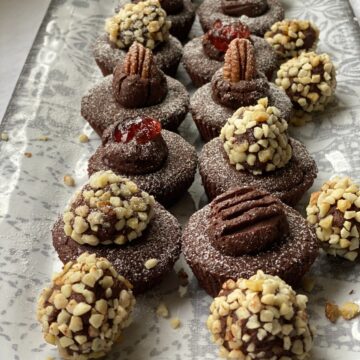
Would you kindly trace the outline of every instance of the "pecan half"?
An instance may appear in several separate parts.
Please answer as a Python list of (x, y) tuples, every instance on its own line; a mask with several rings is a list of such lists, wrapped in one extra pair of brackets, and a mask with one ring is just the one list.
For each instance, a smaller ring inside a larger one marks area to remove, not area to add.
[(123, 72), (129, 75), (140, 75), (141, 78), (145, 79), (149, 78), (150, 71), (153, 64), (153, 55), (151, 51), (140, 44), (136, 42), (129, 48), (128, 53), (124, 61), (123, 66)]
[(253, 46), (249, 40), (245, 39), (234, 39), (230, 44), (228, 49), (225, 55), (223, 71), (223, 75), (224, 79), (230, 82), (234, 83), (238, 82), (242, 80), (248, 81), (252, 79), (256, 76), (256, 67), (255, 54)]
[(284, 207), (280, 200), (263, 190), (258, 190), (248, 187), (238, 187), (229, 190), (213, 200), (211, 207), (210, 230), (210, 236), (213, 246), (222, 252), (229, 255), (234, 256), (250, 253), (258, 252), (267, 247), (284, 236), (288, 234), (289, 229)]

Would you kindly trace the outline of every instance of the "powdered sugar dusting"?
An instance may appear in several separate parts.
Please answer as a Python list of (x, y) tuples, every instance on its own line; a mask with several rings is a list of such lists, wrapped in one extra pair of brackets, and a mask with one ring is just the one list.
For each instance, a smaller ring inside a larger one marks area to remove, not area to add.
[(255, 188), (261, 188), (270, 192), (277, 196), (285, 202), (291, 204), (296, 203), (306, 190), (310, 188), (316, 176), (317, 172), (316, 164), (306, 149), (305, 146), (298, 141), (290, 138), (293, 149), (293, 156), (289, 163), (283, 168), (268, 174), (260, 175), (253, 175), (246, 171), (237, 171), (234, 167), (229, 164), (220, 138), (217, 138), (204, 145), (203, 149), (199, 156), (199, 170), (203, 180), (204, 186), (212, 189), (211, 197), (218, 195), (233, 186), (251, 186)]
[(209, 282), (212, 278), (229, 279), (248, 278), (253, 275), (260, 269), (268, 274), (280, 276), (283, 279), (293, 284), (297, 282), (308, 269), (317, 257), (318, 251), (318, 247), (315, 236), (303, 217), (295, 210), (285, 205), (284, 204), (289, 224), (289, 235), (285, 238), (272, 245), (266, 250), (259, 253), (240, 256), (236, 257), (225, 255), (220, 252), (211, 245), (208, 235), (208, 231), (210, 211), (210, 204), (192, 215), (186, 228), (183, 234), (183, 251), (186, 259), (191, 267), (201, 268), (203, 272), (209, 276)]
[(105, 129), (111, 124), (118, 120), (144, 115), (154, 118), (162, 123), (163, 128), (168, 129), (175, 130), (184, 119), (188, 111), (189, 101), (189, 96), (184, 86), (178, 81), (167, 76), (168, 89), (168, 93), (162, 103), (144, 108), (134, 109), (128, 109), (123, 107), (114, 99), (112, 91), (112, 82), (113, 76), (111, 75), (102, 80), (92, 88), (88, 92), (82, 99), (81, 106), (81, 114), (90, 124), (100, 136)]
[[(93, 49), (93, 54), (97, 63), (103, 65), (107, 70), (107, 74), (112, 73), (117, 63), (123, 61), (127, 51), (116, 48), (109, 43), (107, 34), (103, 34), (96, 39)], [(182, 46), (179, 40), (172, 36), (170, 36), (168, 41), (159, 46), (153, 50), (155, 60), (160, 69), (167, 73), (171, 67), (178, 65), (182, 55)]]
[[(195, 148), (191, 145), (179, 135), (165, 130), (163, 130), (162, 135), (168, 147), (168, 156), (165, 162), (159, 170), (152, 173), (137, 175), (127, 175), (125, 176), (133, 181), (143, 190), (155, 196), (158, 201), (167, 203), (171, 200), (177, 197), (192, 184), (194, 178), (197, 165), (197, 157)], [(103, 162), (103, 154), (107, 149), (101, 145), (96, 152), (89, 160), (89, 175), (100, 170), (106, 170), (110, 168)], [(150, 156), (145, 157), (150, 159)]]
[[(203, 84), (211, 81), (211, 79), (215, 72), (223, 66), (223, 62), (212, 59), (209, 58), (204, 51), (202, 44), (202, 37), (197, 37), (188, 42), (184, 47), (184, 52), (182, 62), (191, 78), (193, 73), (195, 78), (200, 78)], [(265, 40), (259, 37), (253, 35), (249, 38), (254, 45), (257, 67), (258, 65), (258, 70), (265, 73), (269, 78), (278, 67), (278, 58), (274, 51)]]

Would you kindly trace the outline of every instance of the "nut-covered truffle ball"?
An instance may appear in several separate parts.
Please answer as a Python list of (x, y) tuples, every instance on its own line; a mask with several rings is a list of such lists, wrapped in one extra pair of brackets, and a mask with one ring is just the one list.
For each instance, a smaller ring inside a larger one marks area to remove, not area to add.
[(333, 98), (336, 86), (336, 77), (335, 68), (329, 56), (325, 53), (319, 55), (313, 52), (308, 53), (302, 53), (297, 57), (290, 60), (281, 65), (277, 73), (277, 78), (275, 82), (278, 86), (283, 88), (293, 103), (295, 108), (303, 110), (307, 112), (319, 111), (323, 111), (325, 107)]
[(108, 170), (109, 171), (100, 171), (92, 175), (87, 184), (76, 194), (69, 207), (63, 216), (65, 234), (70, 237), (79, 244), (88, 244), (94, 246), (100, 244), (104, 245), (113, 244), (121, 245), (140, 237), (150, 221), (153, 214), (153, 206), (155, 202), (154, 198), (147, 193), (139, 189), (135, 183)]
[(288, 125), (286, 121), (281, 118), (280, 110), (273, 106), (268, 107), (268, 98), (263, 98), (259, 100), (257, 105), (253, 106), (239, 108), (227, 122), (224, 126), (221, 131), (220, 137), (224, 143), (224, 149), (229, 159), (230, 164), (234, 165), (238, 171), (247, 170), (255, 175), (257, 175), (284, 167), (290, 160), (292, 156), (292, 148), (290, 144), (287, 132)]
[(309, 326), (306, 309), (307, 297), (303, 295), (297, 295), (293, 289), (277, 276), (266, 275), (260, 270), (248, 280), (242, 278), (237, 281), (229, 280), (225, 282), (218, 296), (214, 300), (210, 307), (211, 314), (207, 321), (207, 326), (212, 335), (212, 339), (220, 348), (220, 356), (224, 358), (241, 360), (254, 359), (260, 359), (299, 360), (306, 359), (313, 343), (313, 333)]
[(135, 299), (131, 290), (131, 285), (125, 278), (118, 274), (109, 261), (104, 258), (97, 258), (95, 254), (84, 253), (74, 262), (69, 262), (64, 266), (62, 271), (53, 277), (51, 285), (43, 291), (38, 302), (37, 317), (41, 324), (46, 342), (57, 346), (61, 355), (64, 359), (79, 360), (95, 359), (105, 355), (119, 338), (122, 330), (130, 324), (130, 316), (135, 304)]
[(285, 19), (287, 20), (280, 21), (273, 24), (270, 31), (266, 32), (265, 36), (264, 36), (267, 41), (276, 51), (279, 56), (284, 59), (290, 59), (297, 56), (304, 51), (308, 52), (316, 49), (317, 44), (319, 37), (319, 30), (314, 24), (309, 21), (305, 20), (291, 19), (293, 20)]
[(360, 228), (360, 187), (356, 184), (348, 177), (341, 178), (337, 177), (324, 183), (320, 190), (311, 195), (310, 202), (306, 209), (308, 222), (315, 227), (317, 236), (321, 245), (328, 254), (335, 256), (341, 256), (353, 262), (359, 256)]
[(116, 15), (106, 20), (105, 30), (109, 35), (109, 40), (119, 48), (124, 49), (128, 48), (136, 41), (142, 44), (149, 49), (153, 49), (162, 42), (168, 40), (169, 34), (169, 30), (171, 26), (171, 22), (166, 19), (166, 13), (161, 7), (158, 0), (148, 0), (146, 1), (142, 1), (136, 4), (131, 3), (124, 5)]

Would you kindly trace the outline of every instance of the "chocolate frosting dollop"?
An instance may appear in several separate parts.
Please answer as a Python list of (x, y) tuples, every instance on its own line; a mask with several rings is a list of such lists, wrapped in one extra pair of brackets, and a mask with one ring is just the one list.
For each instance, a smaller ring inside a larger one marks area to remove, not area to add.
[(113, 89), (113, 96), (120, 104), (126, 108), (139, 108), (151, 106), (161, 103), (167, 95), (168, 88), (166, 78), (162, 71), (156, 65), (151, 51), (138, 43), (134, 43), (130, 48), (123, 62), (118, 64), (115, 68), (114, 72), (112, 85)]
[(265, 96), (269, 89), (269, 84), (264, 74), (257, 72), (254, 49), (252, 43), (246, 39), (241, 39), (235, 38), (230, 44), (225, 56), (224, 67), (216, 72), (213, 77), (211, 82), (212, 88), (212, 96), (214, 101), (224, 106), (236, 109), (242, 106), (247, 106), (256, 103), (257, 100)]
[(114, 123), (104, 131), (102, 141), (104, 149), (103, 154), (103, 162), (116, 172), (127, 175), (149, 174), (158, 170), (162, 167), (168, 156), (168, 148), (166, 143), (161, 134), (161, 125), (158, 121), (146, 117), (142, 118), (138, 117)]
[(264, 14), (268, 9), (268, 4), (266, 0), (221, 0), (221, 5), (223, 13), (227, 15), (234, 16), (240, 16), (244, 15), (250, 17), (257, 17)]
[(213, 246), (221, 252), (230, 256), (240, 256), (249, 253), (256, 253), (265, 249), (272, 244), (287, 235), (289, 231), (289, 227), (283, 205), (279, 199), (262, 190), (259, 190), (248, 187), (237, 187), (231, 189), (214, 199), (211, 206), (209, 233), (209, 237)]

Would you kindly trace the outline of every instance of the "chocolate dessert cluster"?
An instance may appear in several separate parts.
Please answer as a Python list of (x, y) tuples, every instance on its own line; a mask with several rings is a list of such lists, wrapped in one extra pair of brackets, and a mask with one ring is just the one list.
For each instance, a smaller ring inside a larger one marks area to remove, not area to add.
[(129, 282), (117, 273), (115, 269), (107, 259), (98, 257), (94, 254), (83, 253), (76, 261), (67, 263), (61, 271), (53, 277), (50, 287), (43, 290), (38, 302), (37, 317), (42, 326), (45, 340), (50, 344), (57, 345), (61, 356), (65, 359), (73, 360), (78, 359), (85, 360), (99, 358), (105, 356), (119, 339), (123, 329), (131, 323), (131, 315), (135, 302)]
[(284, 89), (296, 108), (301, 109), (307, 112), (320, 111), (324, 111), (326, 106), (333, 98), (336, 86), (336, 79), (335, 68), (328, 54), (318, 54), (311, 52), (309, 53), (302, 53), (298, 56), (282, 64), (277, 74), (276, 84)]
[(146, 1), (142, 1), (136, 4), (127, 4), (115, 15), (107, 20), (105, 26), (105, 30), (109, 35), (109, 40), (121, 49), (125, 49), (131, 46), (135, 41), (142, 44), (149, 49), (153, 49), (160, 44), (168, 39), (169, 35), (169, 30), (172, 23), (166, 20), (166, 13), (161, 7), (158, 0), (148, 0)]
[(279, 56), (285, 59), (290, 59), (298, 56), (303, 52), (310, 52), (315, 50), (316, 48), (319, 37), (319, 30), (316, 25), (309, 21), (305, 20), (290, 19), (286, 19), (272, 25), (271, 30), (267, 32), (264, 37), (272, 47), (273, 46)]
[(111, 171), (103, 171), (95, 174), (91, 177), (89, 183), (76, 196), (70, 205), (69, 210), (64, 213), (63, 217), (65, 234), (70, 237), (79, 244), (88, 244), (94, 246), (100, 244), (107, 245), (113, 243), (121, 245), (140, 237), (150, 221), (152, 214), (152, 208), (154, 204), (154, 198), (148, 194), (140, 190), (134, 182), (116, 175)]
[(320, 190), (311, 195), (310, 202), (306, 209), (307, 217), (308, 222), (315, 227), (317, 237), (321, 245), (328, 254), (335, 256), (341, 256), (350, 261), (354, 261), (358, 258), (360, 250), (360, 187), (348, 177), (341, 178), (337, 177), (324, 183)]
[(221, 130), (220, 137), (224, 143), (224, 148), (229, 158), (230, 164), (235, 166), (237, 171), (246, 169), (256, 175), (262, 174), (262, 172), (269, 172), (284, 167), (290, 160), (292, 156), (292, 148), (287, 133), (288, 124), (281, 116), (280, 112), (275, 106), (268, 106), (268, 98), (261, 98), (256, 106), (243, 107), (236, 111)]
[(287, 359), (302, 360), (307, 358), (312, 347), (314, 334), (308, 322), (306, 307), (308, 300), (306, 296), (298, 294), (279, 277), (267, 275), (260, 270), (249, 279), (229, 280), (225, 282), (219, 294), (210, 305), (210, 315), (207, 320), (207, 326), (215, 343), (220, 346), (220, 356), (229, 359), (243, 359), (247, 358), (256, 359)]

